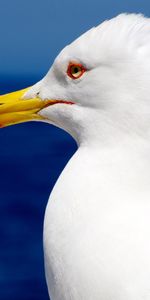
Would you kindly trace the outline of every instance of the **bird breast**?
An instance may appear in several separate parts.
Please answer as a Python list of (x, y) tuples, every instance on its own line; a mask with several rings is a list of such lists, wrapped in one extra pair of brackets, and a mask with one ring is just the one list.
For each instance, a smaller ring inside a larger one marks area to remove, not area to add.
[(49, 290), (52, 300), (77, 300), (81, 299), (92, 300), (104, 300), (109, 299), (113, 300), (132, 299), (150, 299), (150, 294), (148, 291), (150, 271), (150, 242), (148, 237), (150, 236), (150, 223), (149, 219), (150, 211), (149, 199), (150, 195), (150, 190), (145, 193), (145, 198), (141, 197), (143, 193), (144, 185), (138, 188), (140, 175), (136, 177), (137, 169), (141, 167), (137, 165), (135, 174), (132, 169), (131, 162), (127, 164), (128, 159), (120, 166), (122, 160), (111, 155), (111, 159), (106, 155), (106, 151), (96, 154), (95, 150), (87, 153), (86, 149), (79, 149), (67, 165), (57, 182), (53, 190), (48, 203), (45, 216), (44, 229), (44, 245), (46, 276)]

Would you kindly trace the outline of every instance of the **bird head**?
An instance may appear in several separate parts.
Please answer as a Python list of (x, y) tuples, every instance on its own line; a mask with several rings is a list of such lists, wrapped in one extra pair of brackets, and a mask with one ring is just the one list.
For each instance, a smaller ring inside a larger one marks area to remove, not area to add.
[(13, 124), (33, 120), (39, 120), (53, 124), (68, 131), (76, 140), (80, 141), (87, 133), (93, 137), (95, 132), (103, 135), (107, 132), (109, 135), (113, 135), (114, 128), (119, 130), (130, 131), (145, 130), (145, 126), (149, 126), (149, 117), (150, 107), (149, 103), (150, 87), (150, 20), (141, 15), (129, 14), (122, 14), (112, 19), (104, 22), (98, 26), (93, 28), (85, 33), (72, 43), (64, 48), (55, 60), (49, 71), (43, 79), (33, 86), (24, 90), (1, 96), (0, 97), (0, 126), (2, 127)]

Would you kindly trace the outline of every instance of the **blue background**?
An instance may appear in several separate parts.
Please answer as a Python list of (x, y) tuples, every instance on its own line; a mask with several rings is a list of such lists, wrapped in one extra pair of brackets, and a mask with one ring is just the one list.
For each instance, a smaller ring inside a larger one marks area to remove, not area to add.
[[(0, 300), (49, 300), (45, 281), (44, 272), (42, 240), (42, 230), (45, 206), (50, 192), (61, 171), (76, 149), (75, 143), (70, 136), (61, 130), (43, 123), (28, 123), (17, 125), (0, 130), (0, 253)], [(41, 79), (43, 75), (47, 72), (55, 57), (63, 47), (89, 28), (98, 24), (106, 18), (110, 18), (122, 12), (141, 12), (150, 17), (150, 4), (148, 0), (131, 0), (125, 1), (115, 0), (91, 0), (78, 0), (74, 1), (68, 0), (0, 0), (0, 36), (1, 40), (0, 51), (0, 94), (29, 86)]]

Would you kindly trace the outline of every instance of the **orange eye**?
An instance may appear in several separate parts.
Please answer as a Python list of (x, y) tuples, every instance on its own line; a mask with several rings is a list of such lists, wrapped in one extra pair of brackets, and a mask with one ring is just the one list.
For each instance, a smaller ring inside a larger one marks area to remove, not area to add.
[(86, 70), (84, 66), (80, 64), (72, 63), (70, 63), (68, 67), (67, 73), (69, 77), (71, 77), (73, 79), (77, 79), (81, 77)]

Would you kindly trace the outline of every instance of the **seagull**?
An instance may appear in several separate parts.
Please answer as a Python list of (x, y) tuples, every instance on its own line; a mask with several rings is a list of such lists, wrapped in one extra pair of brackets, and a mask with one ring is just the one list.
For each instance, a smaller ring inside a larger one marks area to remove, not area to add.
[(121, 14), (89, 30), (69, 45), (64, 48), (56, 58), (52, 66), (44, 78), (32, 87), (5, 95), (0, 96), (0, 127), (33, 120), (47, 122), (65, 130), (74, 138), (79, 147), (62, 172), (53, 189), (46, 208), (44, 224), (44, 251), (46, 279), (50, 298), (56, 300), (150, 300), (150, 19), (140, 14)]

